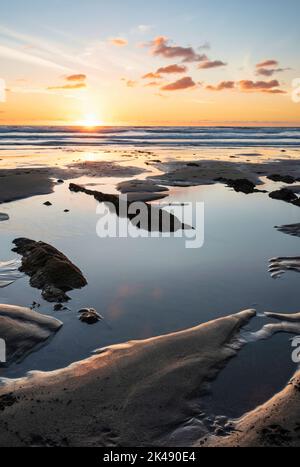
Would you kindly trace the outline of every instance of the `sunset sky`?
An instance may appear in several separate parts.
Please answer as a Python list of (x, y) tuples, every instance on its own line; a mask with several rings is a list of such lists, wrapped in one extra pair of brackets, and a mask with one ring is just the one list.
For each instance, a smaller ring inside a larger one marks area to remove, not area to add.
[(170, 125), (233, 124), (300, 124), (300, 105), (292, 101), (292, 81), (300, 77), (299, 45), (300, 41), (300, 0), (279, 0), (275, 2), (256, 0), (249, 2), (238, 0), (195, 0), (179, 1), (153, 0), (146, 2), (135, 0), (51, 0), (11, 0), (1, 5), (0, 26), (0, 76), (6, 83), (6, 102), (0, 102), (0, 124)]

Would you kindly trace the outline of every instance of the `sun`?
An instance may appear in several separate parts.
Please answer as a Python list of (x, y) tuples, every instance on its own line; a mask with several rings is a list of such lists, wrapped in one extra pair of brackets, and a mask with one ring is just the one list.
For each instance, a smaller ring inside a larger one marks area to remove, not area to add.
[(103, 121), (102, 121), (94, 114), (86, 114), (81, 121), (77, 122), (78, 125), (83, 127), (86, 128), (91, 129), (96, 127), (103, 126)]

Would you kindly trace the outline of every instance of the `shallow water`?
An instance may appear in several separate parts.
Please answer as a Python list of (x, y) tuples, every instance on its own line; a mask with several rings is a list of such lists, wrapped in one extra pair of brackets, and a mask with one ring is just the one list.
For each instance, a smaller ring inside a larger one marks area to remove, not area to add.
[[(83, 272), (88, 281), (88, 287), (71, 293), (70, 311), (53, 312), (53, 306), (42, 300), (40, 291), (30, 288), (28, 278), (19, 278), (15, 283), (0, 291), (0, 302), (28, 306), (35, 302), (41, 303), (40, 312), (51, 314), (64, 322), (63, 328), (48, 345), (28, 357), (22, 362), (0, 371), (0, 375), (6, 377), (19, 377), (31, 370), (53, 370), (89, 356), (95, 349), (134, 339), (142, 339), (183, 329), (248, 308), (255, 308), (259, 311), (296, 312), (298, 308), (299, 275), (290, 272), (275, 281), (268, 272), (268, 260), (275, 256), (299, 256), (300, 240), (278, 232), (273, 226), (299, 222), (300, 208), (270, 199), (266, 194), (259, 193), (251, 195), (238, 194), (221, 185), (171, 189), (170, 196), (163, 202), (205, 202), (205, 243), (201, 249), (186, 249), (184, 238), (120, 239), (100, 238), (96, 235), (97, 213), (95, 200), (87, 195), (70, 193), (66, 183), (55, 188), (55, 193), (3, 205), (0, 210), (9, 214), (10, 220), (0, 224), (0, 261), (9, 261), (17, 257), (11, 250), (13, 240), (18, 237), (27, 237), (48, 242), (66, 254)], [(259, 366), (246, 364), (252, 359), (248, 345), (241, 355), (244, 365), (232, 363), (227, 377), (225, 371), (220, 374), (225, 387), (237, 388), (236, 380), (241, 377), (241, 368), (248, 368), (243, 374), (241, 391), (247, 387), (247, 394), (251, 394), (251, 405), (240, 398), (232, 409), (234, 415), (254, 407), (283, 386), (296, 368), (289, 357), (291, 353), (290, 336), (284, 334), (269, 340), (266, 346), (258, 342), (255, 352), (260, 349)], [(83, 307), (94, 307), (106, 320), (90, 327), (79, 321), (77, 311)], [(100, 183), (99, 190), (111, 192), (118, 179), (85, 179), (77, 181)], [(281, 369), (273, 379), (269, 377), (270, 354), (280, 355)], [(258, 329), (265, 321), (257, 317), (249, 329)], [(278, 184), (269, 183), (265, 189), (278, 188)], [(50, 200), (53, 207), (44, 207), (43, 202)]]

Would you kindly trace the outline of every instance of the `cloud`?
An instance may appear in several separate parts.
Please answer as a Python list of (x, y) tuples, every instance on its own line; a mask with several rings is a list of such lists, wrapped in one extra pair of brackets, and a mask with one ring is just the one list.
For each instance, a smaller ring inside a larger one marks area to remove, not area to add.
[(289, 68), (274, 68), (276, 69), (269, 68), (271, 69), (265, 68), (259, 68), (256, 73), (259, 76), (271, 77), (272, 76), (276, 73), (284, 72), (289, 70)]
[(195, 87), (197, 85), (196, 84), (192, 79), (191, 77), (185, 77), (175, 82), (169, 84), (162, 87), (161, 90), (166, 91), (171, 91), (182, 90)]
[(159, 36), (147, 45), (150, 46), (152, 55), (157, 56), (161, 56), (168, 59), (178, 58), (182, 58), (182, 61), (186, 63), (199, 62), (207, 60), (207, 56), (204, 54), (200, 54), (196, 53), (194, 49), (190, 47), (175, 46), (169, 45), (169, 39), (163, 36)]
[(256, 66), (257, 69), (262, 68), (273, 67), (275, 66), (276, 68), (279, 64), (280, 63), (276, 60), (270, 59), (261, 62), (256, 65)]
[(150, 79), (152, 80), (161, 79), (163, 74), (170, 74), (185, 73), (188, 71), (187, 66), (174, 64), (175, 65), (171, 65), (164, 67), (159, 68), (156, 72), (150, 72), (141, 77), (143, 78), (141, 79)]
[(274, 94), (287, 94), (284, 90), (279, 89), (280, 84), (277, 80), (265, 81), (242, 80), (238, 82), (230, 81), (223, 81), (216, 85), (206, 85), (205, 89), (209, 91), (218, 91), (238, 89), (242, 92), (256, 92)]
[(199, 64), (198, 68), (201, 69), (210, 69), (220, 67), (227, 66), (227, 63), (226, 63), (222, 61), (218, 60), (212, 61), (208, 60), (201, 63)]
[(240, 89), (243, 92), (262, 92), (276, 94), (283, 94), (286, 92), (284, 91), (276, 88), (279, 88), (280, 84), (278, 80), (264, 81), (255, 81), (257, 82), (250, 80), (242, 80), (238, 82)]
[(141, 78), (144, 79), (160, 79), (161, 77), (161, 75), (159, 73), (155, 72), (156, 73), (151, 72), (146, 74)]
[(108, 41), (113, 45), (119, 47), (123, 47), (128, 45), (128, 41), (126, 39), (119, 37), (115, 38), (112, 38)]
[(87, 77), (85, 74), (73, 74), (75, 75), (70, 75), (65, 77), (65, 80), (69, 83), (62, 85), (57, 86), (53, 86), (46, 88), (49, 90), (71, 90), (82, 89), (87, 87), (86, 81)]
[(185, 73), (188, 71), (187, 66), (174, 64), (175, 65), (171, 65), (164, 67), (159, 68), (156, 73), (159, 74), (172, 74), (181, 73)]
[(87, 87), (86, 83), (76, 83), (74, 84), (68, 84), (60, 86), (55, 86), (49, 87), (46, 89), (51, 90), (71, 90), (82, 89)]
[(75, 82), (73, 81), (77, 82), (81, 82), (86, 80), (87, 78), (88, 77), (84, 74), (76, 74), (68, 76), (65, 79), (68, 81)]
[(142, 24), (137, 27), (138, 32), (142, 33), (143, 34), (149, 32), (153, 27), (150, 25), (149, 25)]
[(150, 87), (159, 86), (160, 84), (160, 83), (156, 81), (152, 81), (148, 83), (144, 86)]
[(197, 48), (200, 50), (208, 50), (212, 47), (211, 46), (209, 42), (205, 42)]
[(206, 90), (212, 91), (216, 91), (231, 90), (235, 88), (235, 82), (233, 81), (223, 81), (216, 85), (208, 85), (206, 86)]
[(122, 78), (122, 81), (124, 81), (127, 87), (132, 88), (136, 86), (137, 84), (137, 82), (136, 81), (124, 78)]
[(68, 70), (68, 67), (63, 66), (56, 63), (50, 60), (45, 59), (13, 48), (0, 45), (0, 56), (9, 59), (13, 60), (20, 61), (47, 68), (51, 68), (63, 70)]

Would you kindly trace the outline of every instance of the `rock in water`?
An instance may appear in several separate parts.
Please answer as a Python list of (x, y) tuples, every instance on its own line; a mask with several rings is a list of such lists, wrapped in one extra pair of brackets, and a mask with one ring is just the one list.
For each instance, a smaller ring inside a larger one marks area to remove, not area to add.
[(9, 220), (9, 215), (5, 213), (0, 213), (0, 223), (1, 221), (5, 221)]
[(29, 309), (16, 306), (4, 305), (0, 305), (0, 333), (1, 339), (5, 342), (6, 352), (6, 362), (1, 362), (9, 365), (14, 361), (18, 361), (24, 358), (58, 331), (62, 326), (62, 322), (49, 316), (46, 316)]
[(245, 194), (250, 194), (259, 192), (263, 192), (260, 190), (256, 189), (256, 185), (251, 181), (246, 179), (227, 179), (222, 177), (215, 180), (222, 183), (224, 183), (229, 187), (234, 189), (234, 191), (239, 192), (237, 193), (241, 192)]
[(104, 319), (102, 316), (97, 313), (95, 309), (91, 308), (87, 308), (79, 310), (80, 317), (80, 321), (84, 322), (90, 325), (95, 324), (100, 321)]
[(277, 182), (282, 182), (287, 184), (291, 184), (296, 183), (294, 182), (298, 180), (289, 175), (274, 174), (267, 177), (267, 178), (272, 181)]
[(292, 191), (292, 187), (291, 189), (285, 188), (280, 189), (282, 190), (278, 190), (273, 192), (269, 194), (269, 197), (272, 199), (279, 200), (296, 205), (299, 205), (299, 200), (295, 193)]
[(38, 242), (24, 238), (20, 238), (13, 241), (16, 246), (13, 250), (22, 256), (22, 264), (20, 271), (30, 276), (30, 285), (35, 288), (41, 289), (43, 298), (50, 302), (65, 302), (70, 299), (66, 294), (66, 292), (86, 286), (87, 282), (82, 273), (68, 258), (55, 248), (43, 242)]

